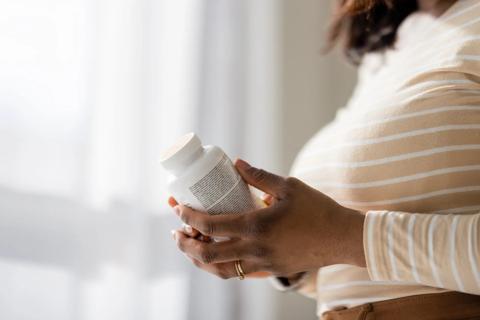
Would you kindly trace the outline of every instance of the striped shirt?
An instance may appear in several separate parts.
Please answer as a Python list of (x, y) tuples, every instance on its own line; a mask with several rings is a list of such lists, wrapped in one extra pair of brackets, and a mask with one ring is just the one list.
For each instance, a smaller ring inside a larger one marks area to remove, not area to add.
[(294, 163), (292, 174), (334, 199), (341, 205), (365, 212), (364, 241), (367, 268), (344, 265), (327, 266), (307, 275), (299, 291), (318, 299), (318, 314), (339, 307), (350, 307), (369, 302), (427, 293), (435, 293), (453, 290), (480, 295), (480, 29), (480, 0), (462, 0), (457, 2), (438, 18), (419, 12), (410, 15), (400, 26), (395, 47), (384, 52), (368, 54), (359, 69), (359, 83), (347, 106), (339, 110), (334, 121), (315, 135), (304, 147)]

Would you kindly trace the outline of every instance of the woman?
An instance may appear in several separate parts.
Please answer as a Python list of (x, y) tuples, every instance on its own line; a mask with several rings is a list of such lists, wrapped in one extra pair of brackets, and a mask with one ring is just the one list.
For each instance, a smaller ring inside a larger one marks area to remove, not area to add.
[[(209, 216), (169, 201), (179, 216), (189, 227), (173, 232), (179, 248), (187, 254), (198, 267), (224, 278), (239, 277), (261, 271), (275, 275), (283, 288), (295, 289), (318, 300), (318, 315), (325, 319), (480, 319), (480, 105), (480, 0), (443, 1), (427, 0), (343, 0), (334, 18), (331, 40), (344, 39), (348, 58), (359, 65), (359, 83), (348, 105), (338, 113), (336, 119), (308, 142), (296, 159), (291, 177), (285, 178), (251, 166), (242, 160), (236, 162), (237, 169), (248, 183), (265, 192), (266, 208), (243, 215)], [(196, 229), (207, 236), (227, 236), (233, 240), (225, 242), (199, 241)]]

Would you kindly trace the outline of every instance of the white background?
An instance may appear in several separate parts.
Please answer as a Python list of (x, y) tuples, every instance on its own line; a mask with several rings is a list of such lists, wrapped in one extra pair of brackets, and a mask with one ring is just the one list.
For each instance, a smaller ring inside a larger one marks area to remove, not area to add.
[(353, 83), (353, 71), (331, 57), (321, 57), (322, 39), (329, 8), (323, 1), (227, 0), (0, 0), (0, 318), (12, 320), (35, 319), (62, 320), (155, 319), (170, 320), (199, 319), (314, 319), (314, 303), (295, 296), (277, 294), (265, 281), (223, 281), (193, 269), (175, 247), (168, 231), (179, 225), (166, 206), (165, 177), (157, 162), (159, 152), (181, 134), (195, 130), (206, 143), (222, 146), (232, 157), (240, 156), (265, 169), (286, 175), (294, 156), (306, 139), (329, 120), (346, 99)]

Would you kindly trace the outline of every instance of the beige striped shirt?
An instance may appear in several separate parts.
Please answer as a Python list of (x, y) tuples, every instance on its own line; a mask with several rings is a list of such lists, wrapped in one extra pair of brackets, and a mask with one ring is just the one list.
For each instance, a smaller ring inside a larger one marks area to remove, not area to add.
[(350, 307), (364, 303), (412, 295), (450, 290), (480, 294), (480, 30), (480, 0), (462, 0), (457, 2), (438, 18), (419, 12), (407, 17), (400, 27), (395, 47), (383, 53), (368, 54), (359, 69), (359, 83), (348, 105), (339, 111), (334, 121), (315, 135), (300, 152), (292, 169), (292, 174), (331, 197), (341, 204), (367, 213), (364, 228), (364, 245), (368, 268), (345, 265), (328, 266), (308, 275), (300, 291), (317, 299), (319, 313), (342, 306)]

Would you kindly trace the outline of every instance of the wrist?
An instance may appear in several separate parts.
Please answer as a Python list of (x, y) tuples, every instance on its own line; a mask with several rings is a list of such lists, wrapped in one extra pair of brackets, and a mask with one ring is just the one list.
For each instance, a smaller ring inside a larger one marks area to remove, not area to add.
[(339, 225), (340, 229), (338, 233), (337, 231), (339, 244), (340, 242), (342, 247), (338, 251), (338, 263), (354, 265), (362, 267), (366, 267), (366, 263), (363, 242), (363, 232), (365, 216), (362, 212), (347, 208), (341, 206), (341, 217)]

